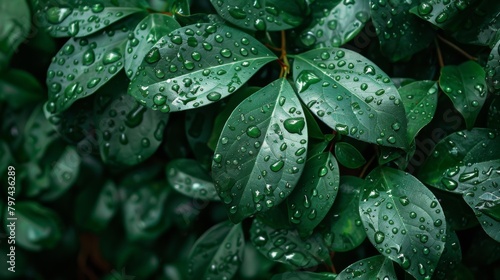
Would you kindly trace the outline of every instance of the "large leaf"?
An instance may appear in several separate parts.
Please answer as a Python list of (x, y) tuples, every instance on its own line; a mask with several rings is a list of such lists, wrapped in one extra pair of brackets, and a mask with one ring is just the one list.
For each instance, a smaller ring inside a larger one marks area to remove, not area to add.
[(128, 77), (133, 77), (138, 69), (147, 53), (159, 39), (168, 34), (176, 29), (181, 27), (173, 17), (158, 13), (154, 13), (147, 16), (136, 26), (132, 34), (134, 38), (130, 38), (126, 45), (125, 60), (125, 70)]
[(140, 104), (126, 92), (127, 80), (123, 75), (116, 77), (109, 83), (100, 90), (101, 94), (95, 100), (95, 122), (98, 128), (97, 133), (101, 157), (105, 163), (128, 165), (134, 165), (144, 161), (154, 153), (162, 142), (164, 130), (170, 115), (154, 111)]
[(315, 234), (305, 240), (301, 239), (297, 231), (284, 229), (276, 229), (265, 224), (258, 219), (254, 219), (250, 232), (250, 237), (257, 250), (271, 260), (291, 265), (295, 267), (302, 268), (311, 267), (323, 263), (330, 263), (329, 253), (320, 235)]
[(345, 1), (338, 0), (334, 1), (316, 1), (311, 4), (313, 22), (302, 32), (300, 37), (301, 41), (305, 46), (312, 47), (338, 47), (343, 45), (353, 39), (362, 29), (370, 18), (370, 7), (368, 1)]
[(380, 253), (396, 262), (409, 273), (417, 279), (427, 279), (433, 274), (445, 245), (444, 237), (446, 230), (445, 216), (437, 199), (423, 184), (410, 174), (394, 169), (386, 167), (379, 167), (370, 173), (360, 198), (359, 212), (367, 233), (368, 238)]
[(76, 224), (86, 230), (97, 232), (105, 229), (108, 224), (118, 209), (119, 195), (118, 190), (113, 181), (109, 180), (104, 185), (98, 185), (88, 186), (81, 191), (76, 198), (75, 205), (75, 213), (74, 215)]
[(460, 18), (460, 25), (454, 31), (452, 36), (459, 41), (466, 44), (472, 44), (492, 47), (500, 38), (500, 2), (495, 0), (484, 0), (482, 1), (471, 1), (478, 5), (471, 5), (467, 10), (467, 14)]
[(323, 223), (326, 227), (322, 231), (325, 242), (329, 249), (336, 252), (343, 252), (352, 250), (360, 245), (366, 239), (366, 233), (361, 221), (359, 210), (359, 202), (360, 190), (364, 187), (365, 181), (357, 177), (347, 176), (340, 177), (340, 185), (338, 194), (334, 204)]
[(300, 97), (303, 101), (322, 121), (342, 135), (348, 135), (360, 140), (387, 146), (407, 148), (408, 144), (406, 133), (405, 111), (396, 87), (385, 73), (370, 61), (357, 53), (346, 49), (334, 48), (326, 48), (313, 50), (296, 56), (293, 65), (293, 77)]
[(462, 1), (460, 0), (445, 1), (437, 0), (431, 0), (427, 1), (420, 1), (420, 4), (411, 8), (411, 13), (412, 13), (436, 26), (444, 29), (448, 29), (452, 28), (455, 23), (457, 19), (463, 16), (463, 12), (469, 5), (477, 0)]
[(188, 279), (232, 279), (239, 267), (243, 259), (243, 255), (245, 244), (244, 236), (241, 224), (234, 225), (228, 222), (223, 222), (214, 226), (204, 233), (196, 242), (193, 246), (189, 254), (188, 271)]
[(115, 0), (89, 0), (85, 1), (69, 0), (60, 0), (56, 1), (46, 0), (34, 0), (35, 12), (36, 23), (47, 30), (49, 34), (55, 37), (82, 37), (96, 32), (125, 17), (138, 12), (145, 11), (147, 5), (144, 0), (122, 0), (119, 2)]
[(294, 224), (300, 235), (303, 237), (311, 235), (315, 227), (321, 222), (328, 212), (333, 204), (337, 194), (339, 183), (339, 168), (336, 160), (331, 153), (325, 152), (318, 156), (307, 160), (305, 164), (304, 170), (294, 190), (287, 200), (289, 218), (291, 223)]
[(350, 265), (338, 274), (336, 279), (340, 280), (355, 279), (362, 279), (369, 280), (373, 279), (396, 280), (397, 278), (393, 264), (391, 260), (381, 255), (376, 256), (360, 260)]
[(462, 258), (462, 253), (459, 239), (455, 231), (453, 231), (449, 228), (447, 228), (446, 239), (446, 244), (444, 250), (434, 274), (435, 279), (450, 279), (456, 269), (456, 266), (461, 262)]
[(418, 81), (406, 85), (400, 88), (399, 92), (402, 98), (405, 109), (407, 122), (408, 122), (408, 140), (409, 142), (413, 141), (418, 132), (432, 120), (438, 103), (438, 87), (436, 82), (432, 81)]
[(471, 129), (474, 125), (476, 119), (485, 101), (487, 91), (485, 81), (485, 72), (481, 66), (476, 62), (472, 61), (467, 61), (457, 66), (451, 65), (445, 66), (441, 69), (441, 73), (439, 81), (439, 85), (444, 92), (452, 101), (457, 111), (459, 111), (464, 118), (468, 129)]
[(285, 4), (279, 0), (249, 1), (245, 0), (210, 0), (218, 13), (221, 17), (235, 25), (246, 29), (262, 31), (273, 31), (289, 29), (298, 26), (302, 22), (304, 13), (306, 8), (306, 1), (302, 0), (293, 0), (289, 1)]
[(305, 119), (302, 112), (300, 103), (288, 81), (281, 78), (251, 95), (236, 107), (226, 123), (215, 151), (212, 168), (212, 173), (218, 193), (228, 210), (230, 219), (236, 223), (257, 212), (269, 210), (280, 203), (291, 193), (304, 169), (304, 159), (306, 152), (308, 132)]
[[(83, 38), (70, 38), (52, 60), (48, 70), (47, 79), (47, 83), (49, 90), (49, 101), (47, 104), (47, 111), (51, 113), (62, 112), (72, 105), (71, 104), (77, 100), (88, 96), (92, 94), (107, 82), (123, 68), (125, 47), (130, 29), (125, 26), (121, 25), (114, 25), (103, 31), (93, 35)], [(127, 21), (128, 25), (133, 25), (136, 21), (134, 17)]]
[(200, 23), (178, 29), (158, 41), (149, 51), (141, 64), (140, 69), (132, 79), (129, 89), (129, 93), (146, 106), (163, 112), (184, 110), (194, 108), (215, 102), (232, 93), (241, 86), (264, 65), (277, 58), (267, 48), (251, 36), (243, 32), (219, 23)]
[(381, 52), (392, 61), (397, 61), (408, 57), (427, 47), (432, 41), (435, 35), (431, 27), (410, 13), (410, 8), (415, 7), (419, 1), (408, 1), (402, 0), (380, 1), (370, 0), (372, 20), (376, 30), (381, 47)]
[(500, 96), (500, 40), (499, 40), (492, 49), (488, 57), (487, 63), (485, 67), (486, 75), (486, 84), (488, 87), (489, 92)]
[(17, 49), (18, 47), (30, 33), (31, 21), (30, 9), (25, 0), (13, 1), (4, 0), (0, 2), (0, 71), (3, 71), (9, 63), (10, 58)]

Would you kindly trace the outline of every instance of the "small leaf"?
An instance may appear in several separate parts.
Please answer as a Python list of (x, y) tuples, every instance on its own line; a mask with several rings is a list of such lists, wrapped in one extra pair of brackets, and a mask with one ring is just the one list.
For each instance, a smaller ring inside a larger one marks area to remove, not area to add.
[(362, 154), (352, 145), (346, 142), (337, 142), (335, 145), (335, 155), (340, 164), (348, 168), (355, 169), (360, 167), (364, 165), (366, 161)]
[(445, 245), (446, 220), (441, 207), (437, 199), (423, 184), (410, 174), (394, 169), (386, 167), (379, 167), (370, 173), (360, 198), (359, 212), (369, 240), (381, 254), (396, 262), (405, 270), (417, 279), (430, 278), (439, 260)]
[(442, 67), (439, 83), (442, 90), (452, 101), (457, 111), (459, 111), (464, 118), (466, 122), (467, 129), (471, 129), (474, 125), (476, 119), (485, 101), (486, 96), (485, 72), (479, 64), (473, 61), (468, 61), (457, 66), (450, 65)]
[(366, 233), (361, 221), (360, 215), (358, 210), (359, 206), (359, 202), (360, 190), (365, 183), (365, 181), (357, 177), (349, 176), (341, 176), (339, 190), (335, 202), (324, 220), (325, 229), (321, 231), (326, 244), (330, 250), (337, 252), (344, 252), (352, 250), (360, 245), (366, 239)]
[(77, 195), (75, 203), (75, 223), (79, 226), (86, 230), (97, 232), (101, 231), (106, 228), (106, 227), (118, 209), (118, 190), (113, 181), (109, 180), (102, 185), (88, 186)]
[(300, 271), (296, 271), (292, 272), (287, 272), (279, 274), (275, 274), (271, 279), (272, 280), (327, 280), (331, 280), (336, 279), (337, 275), (333, 274), (334, 273), (322, 272), (316, 273), (312, 272)]
[(205, 232), (196, 242), (193, 246), (189, 254), (188, 273), (188, 279), (231, 279), (239, 268), (242, 261), (245, 244), (244, 236), (241, 224), (232, 224), (228, 222), (223, 222), (214, 226)]
[(126, 46), (125, 59), (125, 63), (124, 67), (128, 77), (133, 77), (141, 64), (145, 56), (155, 43), (163, 37), (176, 29), (182, 27), (170, 16), (158, 13), (150, 14), (137, 24), (134, 30), (128, 39)]
[(343, 45), (353, 39), (363, 28), (370, 18), (370, 6), (368, 1), (316, 1), (311, 4), (312, 14), (312, 23), (304, 30), (300, 36), (301, 43), (308, 47), (338, 47)]
[(36, 161), (42, 158), (46, 150), (51, 143), (55, 140), (59, 138), (59, 136), (57, 132), (49, 121), (45, 117), (42, 108), (42, 104), (35, 107), (32, 114), (28, 120), (25, 127), (24, 132), (25, 134), (24, 149), (31, 160)]
[(263, 66), (276, 58), (274, 54), (254, 38), (239, 30), (224, 25), (220, 23), (201, 23), (180, 28), (161, 39), (151, 48), (140, 66), (141, 70), (133, 77), (129, 87), (129, 93), (146, 106), (164, 112), (186, 110), (213, 103), (231, 94), (239, 88)]
[(303, 237), (311, 235), (315, 227), (321, 222), (328, 212), (333, 204), (337, 194), (339, 183), (339, 170), (337, 162), (331, 153), (325, 152), (306, 161), (304, 170), (294, 190), (287, 200), (289, 221), (295, 226), (301, 237)]
[(1, 20), (0, 29), (0, 72), (6, 69), (11, 57), (20, 45), (30, 33), (31, 23), (31, 18), (30, 9), (25, 0), (18, 1), (0, 1), (0, 16)]
[(500, 130), (500, 99), (499, 97), (495, 97), (492, 101), (489, 108), (488, 113), (487, 126), (488, 128)]
[(486, 73), (486, 84), (490, 93), (492, 93), (496, 95), (500, 95), (500, 40), (494, 45), (489, 55), (487, 63), (484, 69)]
[(288, 81), (281, 78), (251, 95), (237, 106), (226, 123), (215, 152), (212, 168), (212, 173), (218, 193), (228, 210), (230, 219), (234, 222), (239, 222), (254, 213), (270, 209), (282, 202), (294, 188), (303, 170), (304, 161), (299, 159), (306, 156), (306, 146), (308, 134), (306, 122), (302, 112), (300, 103)]
[(276, 229), (265, 224), (258, 219), (254, 219), (250, 231), (250, 237), (257, 250), (269, 259), (273, 261), (284, 263), (299, 268), (303, 268), (312, 267), (322, 263), (330, 263), (329, 253), (319, 234), (315, 234), (305, 240), (301, 239), (297, 231), (284, 229)]
[(177, 191), (189, 197), (205, 200), (220, 201), (220, 199), (215, 189), (215, 187), (208, 172), (203, 169), (198, 161), (190, 159), (174, 159), (167, 164), (166, 169), (166, 175), (168, 183)]
[(381, 255), (376, 256), (360, 260), (350, 265), (338, 274), (337, 279), (341, 280), (348, 279), (364, 279), (368, 280), (373, 279), (396, 280), (397, 278), (392, 261), (388, 258)]
[(239, 0), (210, 0), (215, 9), (222, 18), (239, 27), (246, 29), (261, 31), (273, 31), (284, 30), (296, 27), (302, 23), (304, 13), (307, 8), (306, 1), (300, 0), (296, 0), (288, 1), (285, 6), (278, 0), (253, 1)]
[(58, 1), (40, 0), (35, 3), (35, 14), (36, 22), (45, 29), (51, 36), (58, 37), (83, 37), (94, 33), (105, 28), (111, 24), (135, 13), (145, 11), (147, 4), (142, 0), (131, 0), (121, 1), (119, 6), (115, 0), (93, 1), (90, 3), (66, 0)]
[(463, 10), (465, 10), (470, 3), (476, 1), (439, 1), (434, 0), (430, 1), (423, 1), (419, 2), (420, 4), (415, 6), (411, 8), (410, 12), (440, 28), (444, 29), (448, 29), (452, 28), (457, 19), (463, 17)]
[(384, 72), (370, 61), (357, 53), (346, 49), (334, 48), (326, 48), (313, 50), (296, 56), (293, 65), (293, 76), (299, 96), (302, 100), (322, 121), (342, 135), (348, 135), (359, 140), (386, 146), (407, 148), (406, 124), (404, 108), (396, 88)]

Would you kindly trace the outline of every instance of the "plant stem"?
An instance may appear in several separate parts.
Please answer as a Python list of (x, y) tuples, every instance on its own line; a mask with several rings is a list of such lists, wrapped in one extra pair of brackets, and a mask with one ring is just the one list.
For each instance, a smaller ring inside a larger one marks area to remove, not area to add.
[(437, 40), (434, 40), (436, 48), (438, 59), (439, 64), (440, 68), (443, 68), (444, 67), (444, 63), (441, 50), (439, 44)]
[(478, 60), (476, 57), (472, 56), (462, 49), (450, 41), (444, 38), (439, 35), (437, 35), (437, 38), (446, 44), (451, 47), (464, 56), (468, 59), (476, 61)]
[(370, 165), (372, 164), (376, 157), (376, 154), (373, 154), (373, 155), (370, 159), (365, 165), (362, 170), (359, 176), (359, 178), (363, 178), (364, 177), (367, 170)]
[(286, 34), (284, 30), (282, 30), (281, 33), (281, 49), (280, 47), (281, 54), (279, 58), (279, 60), (283, 63), (279, 63), (281, 64), (280, 78), (285, 77), (289, 74), (289, 69), (290, 67), (289, 62), (287, 57), (286, 46)]

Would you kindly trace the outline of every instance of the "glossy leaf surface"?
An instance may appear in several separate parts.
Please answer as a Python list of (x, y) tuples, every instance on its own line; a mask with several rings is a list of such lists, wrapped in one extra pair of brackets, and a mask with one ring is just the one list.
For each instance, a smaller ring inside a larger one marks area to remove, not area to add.
[(366, 162), (366, 161), (362, 154), (352, 145), (346, 142), (337, 142), (335, 145), (335, 155), (340, 164), (348, 168), (354, 169), (363, 166)]
[(486, 77), (486, 84), (488, 88), (489, 92), (500, 96), (500, 39), (494, 46), (489, 54), (487, 63), (485, 67)]
[(430, 1), (423, 1), (418, 4), (420, 5), (414, 6), (411, 10), (411, 12), (421, 18), (433, 24), (434, 25), (443, 29), (451, 28), (456, 19), (461, 17), (462, 13), (471, 3), (477, 0), (465, 1), (460, 1), (456, 0), (452, 1), (446, 1), (432, 0)]
[(397, 279), (397, 277), (391, 260), (381, 255), (379, 255), (369, 258), (363, 259), (350, 265), (345, 269), (339, 273), (336, 279), (340, 280), (349, 279), (380, 279), (393, 280)]

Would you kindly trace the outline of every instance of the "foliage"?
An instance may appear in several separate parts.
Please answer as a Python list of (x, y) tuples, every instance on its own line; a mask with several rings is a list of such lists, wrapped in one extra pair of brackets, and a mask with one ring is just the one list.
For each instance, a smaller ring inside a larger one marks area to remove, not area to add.
[[(498, 0), (450, 1), (357, 0), (83, 0), (0, 0), (0, 159), (2, 238), (12, 234), (8, 217), (16, 216), (15, 272), (7, 271), (10, 238), (0, 240), (1, 279), (114, 279), (427, 279), (492, 279), (500, 276), (500, 24)], [(15, 167), (15, 190), (7, 184), (9, 166)]]

